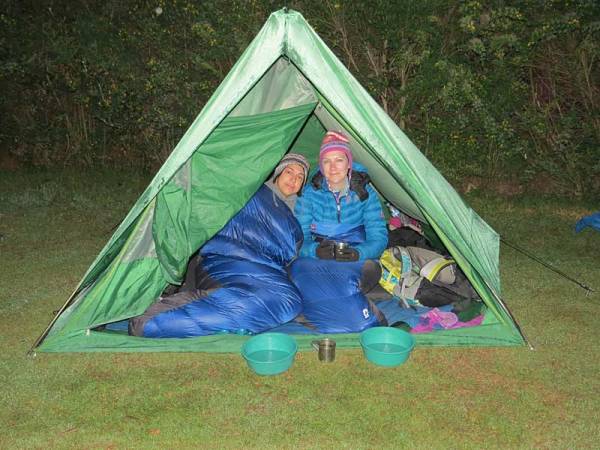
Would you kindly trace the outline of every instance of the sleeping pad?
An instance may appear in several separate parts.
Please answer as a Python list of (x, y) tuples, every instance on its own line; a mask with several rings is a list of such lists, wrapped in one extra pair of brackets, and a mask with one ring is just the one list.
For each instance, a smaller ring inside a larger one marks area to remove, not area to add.
[(302, 233), (298, 223), (289, 207), (264, 184), (242, 209), (210, 240), (201, 249), (202, 267), (211, 278), (211, 289), (180, 293), (161, 299), (140, 316), (131, 320), (130, 333), (147, 337), (188, 337), (224, 333), (254, 334), (273, 328), (294, 318), (301, 312), (301, 298), (296, 288), (287, 277), (286, 266), (295, 256), (302, 242)]

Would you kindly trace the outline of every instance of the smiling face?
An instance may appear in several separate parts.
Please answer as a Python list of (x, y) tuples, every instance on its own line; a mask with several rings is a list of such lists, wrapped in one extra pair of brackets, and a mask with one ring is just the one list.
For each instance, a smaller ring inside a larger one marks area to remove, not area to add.
[(330, 189), (335, 190), (341, 190), (345, 185), (349, 168), (349, 162), (345, 153), (341, 151), (328, 151), (321, 159), (320, 164), (321, 166)]
[(289, 164), (284, 169), (281, 174), (277, 177), (276, 184), (278, 188), (285, 197), (298, 193), (304, 181), (304, 170), (302, 166), (298, 164)]

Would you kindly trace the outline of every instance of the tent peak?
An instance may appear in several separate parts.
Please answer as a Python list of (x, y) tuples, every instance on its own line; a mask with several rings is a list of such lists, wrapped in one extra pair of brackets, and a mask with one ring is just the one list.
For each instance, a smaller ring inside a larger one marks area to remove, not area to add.
[(305, 21), (305, 20), (301, 13), (293, 9), (286, 7), (284, 7), (270, 14), (269, 20), (273, 19), (278, 20), (284, 20), (288, 17), (293, 16), (296, 18), (300, 18)]

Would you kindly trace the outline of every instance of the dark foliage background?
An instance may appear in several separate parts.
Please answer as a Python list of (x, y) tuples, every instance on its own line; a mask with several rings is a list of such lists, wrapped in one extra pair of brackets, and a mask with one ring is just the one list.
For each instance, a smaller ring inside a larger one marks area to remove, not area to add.
[[(328, 0), (288, 1), (288, 7), (299, 10), (394, 120), (450, 180), (467, 190), (491, 183), (510, 193), (529, 188), (571, 196), (600, 195), (600, 2), (594, 0), (448, 1), (426, 0), (345, 2)], [(153, 0), (78, 0), (4, 0), (0, 13), (0, 152), (0, 169), (28, 166), (132, 166), (153, 169), (162, 163), (224, 76), (266, 20), (282, 4), (266, 0)]]

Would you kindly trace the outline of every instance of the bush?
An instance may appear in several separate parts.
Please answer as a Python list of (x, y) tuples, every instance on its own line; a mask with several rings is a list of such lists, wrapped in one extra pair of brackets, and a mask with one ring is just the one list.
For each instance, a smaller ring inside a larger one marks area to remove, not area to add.
[[(600, 70), (600, 4), (592, 0), (517, 2), (424, 0), (391, 5), (383, 0), (352, 2), (296, 0), (289, 6), (300, 11), (383, 108), (452, 181), (474, 176), (523, 182), (544, 176), (558, 192), (576, 196), (600, 194), (600, 168), (598, 159), (600, 136), (599, 90)], [(63, 0), (9, 0), (0, 16), (0, 86), (4, 94), (0, 100), (3, 127), (0, 131), (0, 146), (22, 162), (38, 166), (160, 166), (225, 75), (277, 5), (272, 0), (234, 0), (197, 2), (181, 0), (78, 2)]]

